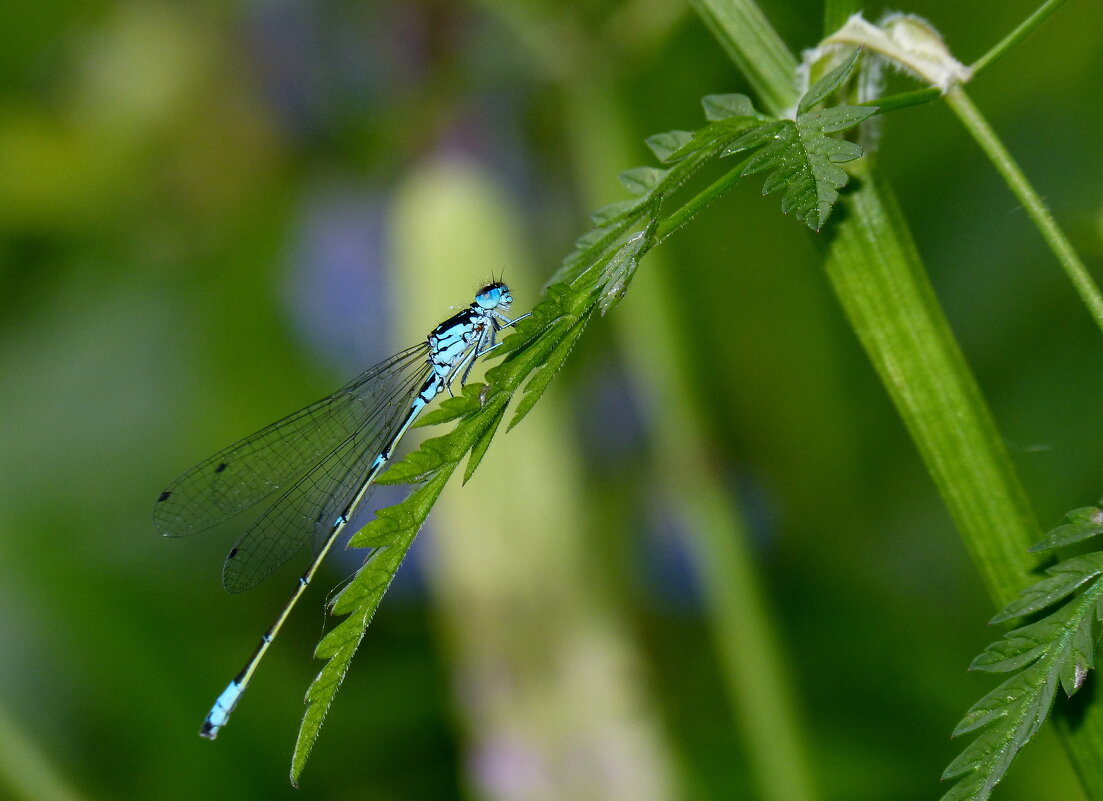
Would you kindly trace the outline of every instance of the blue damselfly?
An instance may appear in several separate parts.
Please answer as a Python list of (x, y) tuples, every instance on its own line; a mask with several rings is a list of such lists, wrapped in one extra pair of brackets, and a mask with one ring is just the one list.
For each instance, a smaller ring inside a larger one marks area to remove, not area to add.
[(235, 594), (255, 586), (309, 544), (313, 545), (313, 559), (290, 597), (242, 669), (216, 701), (203, 723), (199, 734), (213, 740), (234, 709), (270, 645), (357, 508), (365, 501), (395, 448), (422, 410), (459, 377), (462, 386), (477, 359), (497, 347), (496, 333), (529, 315), (508, 319), (512, 297), (506, 284), (497, 281), (480, 289), (469, 306), (434, 328), (425, 341), (376, 365), (333, 394), (216, 453), (175, 480), (160, 495), (154, 508), (154, 523), (164, 536), (185, 536), (204, 531), (278, 493), (277, 499), (239, 538), (224, 561), (222, 576), (224, 587)]

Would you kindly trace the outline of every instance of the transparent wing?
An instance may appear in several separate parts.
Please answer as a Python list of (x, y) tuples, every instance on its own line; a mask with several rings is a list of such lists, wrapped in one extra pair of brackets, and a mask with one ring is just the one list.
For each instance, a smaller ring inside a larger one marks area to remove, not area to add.
[(349, 444), (354, 435), (379, 415), (378, 404), (398, 387), (405, 387), (426, 371), (427, 345), (423, 343), (410, 348), (371, 368), (333, 394), (227, 447), (189, 470), (174, 481), (160, 494), (152, 516), (157, 529), (166, 536), (186, 536), (200, 532), (242, 512), (277, 491), (292, 485), (318, 464)]
[[(239, 539), (228, 555), (223, 567), (223, 585), (230, 592), (242, 592), (254, 586), (272, 573), (313, 540), (316, 553), (328, 538), (339, 515), (346, 513), (366, 481), (373, 462), (397, 434), (414, 398), (428, 374), (428, 369), (423, 369), (406, 376), (404, 381), (390, 381), (385, 385), (378, 383), (374, 409), (357, 431), (289, 488)], [(364, 492), (365, 500), (370, 494), (370, 488)]]

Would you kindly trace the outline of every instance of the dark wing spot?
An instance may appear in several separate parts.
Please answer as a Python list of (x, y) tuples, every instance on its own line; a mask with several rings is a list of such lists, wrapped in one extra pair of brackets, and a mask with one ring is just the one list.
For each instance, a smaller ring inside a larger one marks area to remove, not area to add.
[(227, 462), (221, 462), (215, 469), (214, 473), (220, 473), (225, 470), (227, 466)]
[(227, 557), (228, 560), (231, 559), (235, 558), (239, 550), (239, 549), (235, 547), (236, 548), (232, 548)]
[(172, 492), (167, 490), (162, 492), (158, 498), (158, 503), (163, 502), (171, 496)]

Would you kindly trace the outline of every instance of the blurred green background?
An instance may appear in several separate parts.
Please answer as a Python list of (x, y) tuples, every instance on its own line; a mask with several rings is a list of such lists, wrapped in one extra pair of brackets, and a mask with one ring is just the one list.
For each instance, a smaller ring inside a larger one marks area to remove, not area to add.
[[(747, 526), (746, 548), (760, 586), (812, 781), (811, 799), (936, 799), (939, 774), (961, 747), (948, 739), (955, 722), (994, 682), (964, 669), (991, 638), (989, 605), (931, 483), (821, 275), (814, 239), (749, 183), (710, 208), (643, 263), (633, 289), (612, 315), (594, 322), (554, 389), (517, 430), (499, 438), (473, 482), (448, 489), (373, 622), (296, 794), (286, 774), (327, 591), (357, 567), (355, 551), (331, 558), (216, 744), (195, 736), (203, 715), (290, 591), (299, 563), (243, 597), (223, 593), (218, 569), (235, 531), (169, 541), (154, 534), (149, 510), (164, 484), (210, 452), (322, 395), (431, 328), (503, 269), (524, 312), (598, 204), (621, 198), (615, 171), (653, 162), (641, 140), (657, 131), (701, 125), (700, 96), (747, 86), (690, 10), (661, 0), (610, 2), (65, 2), (0, 5), (0, 798), (758, 799), (747, 749), (756, 734), (740, 723), (717, 644), (733, 637), (709, 622), (682, 488), (669, 471), (705, 470)], [(946, 109), (935, 103), (886, 118), (878, 161), (893, 181), (937, 290), (989, 402), (1044, 527), (1103, 493), (1103, 449), (1094, 423), (1103, 389), (1100, 337), (1026, 217)], [(1097, 273), (1103, 252), (1103, 158), (1098, 143), (1103, 16), (1097, 3), (1073, 2), (974, 84), (973, 94)], [(657, 464), (653, 456), (671, 410), (647, 401), (647, 363), (616, 319), (649, 293), (671, 296), (666, 345), (684, 361), (685, 376), (649, 376), (679, 386), (703, 420), (708, 465)], [(920, 2), (904, 8), (930, 18), (965, 62), (977, 57), (1034, 9), (1031, 3)], [(1049, 731), (1027, 749), (996, 796), (1003, 799), (1077, 799), (1079, 790)], [(823, 9), (816, 3), (773, 3), (764, 8), (794, 51), (817, 42)]]

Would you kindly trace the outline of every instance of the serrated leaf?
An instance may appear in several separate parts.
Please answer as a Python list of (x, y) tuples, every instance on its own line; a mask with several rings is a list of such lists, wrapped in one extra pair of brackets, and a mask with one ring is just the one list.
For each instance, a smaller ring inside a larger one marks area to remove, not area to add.
[(1103, 533), (1103, 509), (1095, 507), (1085, 507), (1071, 511), (1065, 516), (1070, 522), (1055, 528), (1048, 532), (1040, 542), (1030, 548), (1030, 552), (1040, 552), (1054, 549), (1075, 543)]
[[(739, 96), (711, 96), (702, 102), (711, 121), (697, 132), (673, 131), (648, 138), (648, 145), (668, 169), (641, 167), (626, 171), (620, 179), (637, 197), (601, 208), (593, 214), (594, 229), (581, 236), (529, 317), (518, 324), (497, 351), (502, 360), (486, 372), (486, 383), (466, 386), (457, 398), (443, 399), (438, 408), (423, 415), (420, 425), (456, 422), (449, 434), (426, 440), (418, 450), (391, 466), (377, 481), (382, 484), (421, 482), (401, 504), (380, 511), (375, 519), (352, 538), (352, 546), (372, 548), (372, 554), (356, 577), (335, 599), (333, 613), (348, 616), (319, 642), (318, 656), (330, 659), (312, 685), (292, 764), (293, 781), (298, 778), (353, 653), (412, 540), (445, 483), (466, 456), (465, 481), (478, 468), (515, 392), (524, 389), (508, 427), (516, 425), (534, 406), (565, 361), (595, 310), (609, 311), (625, 293), (644, 254), (655, 244), (663, 198), (685, 184), (696, 170), (720, 155), (728, 145), (750, 131), (778, 130), (779, 123), (755, 112), (747, 98)], [(677, 225), (738, 179), (739, 170), (729, 170), (729, 174), (682, 208)], [(825, 165), (855, 157), (852, 144), (830, 139), (836, 144), (819, 146)], [(820, 113), (814, 123), (833, 132), (858, 119), (858, 112)], [(782, 208), (796, 207), (799, 216), (807, 213), (790, 183), (771, 174), (766, 180), (770, 187), (787, 189)], [(820, 181), (845, 182), (845, 172), (831, 173), (820, 164)], [(767, 136), (756, 144), (766, 150), (772, 146)], [(763, 164), (763, 169), (779, 170), (777, 165)]]
[(1018, 751), (1037, 731), (1036, 719), (1027, 714), (1014, 720), (1013, 725), (1003, 728), (994, 727), (984, 732), (974, 740), (958, 758), (953, 761), (943, 774), (943, 781), (961, 777), (956, 786), (944, 795), (942, 801), (984, 801), (989, 798), (992, 790), (1005, 773)]
[(799, 114), (795, 121), (784, 120), (759, 124), (724, 147), (723, 156), (758, 149), (743, 170), (743, 176), (769, 171), (763, 190), (764, 195), (784, 188), (782, 207), (784, 213), (793, 211), (796, 217), (814, 230), (820, 231), (838, 197), (837, 190), (847, 183), (848, 175), (835, 164), (852, 161), (861, 156), (862, 150), (856, 143), (827, 136), (827, 132), (839, 132), (865, 119), (876, 110), (869, 107), (836, 107), (838, 108)]
[(1021, 597), (1010, 603), (999, 613), (991, 619), (991, 623), (998, 623), (1035, 613), (1070, 595), (1086, 582), (1103, 573), (1103, 552), (1096, 552), (1067, 560), (1047, 569), (1048, 577), (1040, 581), (1023, 591)]
[(534, 371), (547, 360), (549, 354), (553, 352), (563, 335), (574, 323), (575, 317), (565, 314), (549, 326), (544, 335), (529, 345), (523, 352), (523, 360), (521, 364), (514, 363), (522, 357), (514, 357), (513, 354), (486, 374), (489, 381), (496, 381), (504, 379), (508, 376), (514, 380), (518, 374), (526, 375)]
[(420, 448), (407, 454), (403, 459), (390, 465), (376, 480), (376, 484), (383, 485), (408, 484), (423, 481), (429, 474), (438, 469), (447, 460), (446, 455), (433, 447), (433, 443), (441, 441), (444, 437), (439, 437), (424, 442)]
[[(425, 481), (401, 503), (378, 511), (376, 518), (351, 538), (350, 546), (372, 548), (371, 556), (331, 605), (334, 614), (348, 616), (322, 638), (316, 654), (329, 660), (308, 690), (307, 705), (292, 761), (292, 782), (297, 782), (330, 706), (366, 628), (413, 541), (450, 476), (468, 453), (467, 477), (481, 461), (513, 394), (525, 379), (561, 362), (557, 353), (565, 346), (559, 335), (565, 332), (572, 343), (578, 336), (571, 331), (581, 324), (576, 312), (586, 308), (585, 320), (597, 303), (593, 292), (583, 293), (561, 284), (549, 288), (545, 299), (535, 306), (518, 343), (502, 362), (487, 372), (488, 384), (465, 387), (453, 410), (463, 403), (464, 413), (451, 433), (424, 441), (419, 449), (384, 473), (393, 481), (415, 479)], [(467, 409), (472, 401), (479, 406), (474, 412)]]
[(588, 232), (576, 239), (574, 246), (574, 253), (586, 250), (599, 244), (604, 238), (614, 233), (608, 228), (601, 227), (590, 229)]
[(565, 331), (560, 341), (549, 354), (547, 359), (533, 373), (524, 389), (525, 395), (518, 404), (507, 430), (517, 425), (528, 413), (542, 395), (574, 346), (589, 320), (589, 314), (577, 321)]
[[(857, 125), (877, 113), (879, 109), (875, 106), (854, 106), (844, 105), (808, 112), (803, 115), (811, 126), (814, 122), (816, 129), (825, 134), (844, 131)], [(857, 155), (861, 155), (860, 149)]]
[(576, 240), (575, 247), (563, 260), (560, 267), (553, 276), (550, 283), (565, 281), (572, 281), (594, 261), (606, 249), (605, 240), (611, 243), (617, 236), (618, 226), (611, 226), (591, 229), (588, 234)]
[(647, 244), (652, 230), (636, 232), (614, 255), (604, 269), (600, 287), (600, 295), (598, 303), (602, 315), (607, 314), (624, 296), (638, 266), (640, 255)]
[[(1013, 713), (1020, 701), (1037, 690), (1038, 686), (1045, 682), (1044, 672), (1038, 671), (1022, 671), (1006, 679), (998, 686), (973, 705), (953, 731), (952, 736), (957, 737), (987, 725), (998, 719)], [(950, 768), (944, 774), (944, 779), (949, 775)]]
[(338, 643), (337, 639), (331, 639), (327, 651), (329, 660), (315, 678), (308, 689), (306, 699), (307, 709), (301, 722), (294, 749), (290, 776), (292, 785), (297, 788), (302, 773), (325, 718), (369, 623), (366, 616), (359, 620), (347, 619), (345, 623), (352, 621), (352, 625), (339, 631), (348, 638)]
[(432, 505), (452, 474), (450, 469), (440, 471), (431, 480), (411, 494), (403, 504), (379, 512), (388, 519), (389, 541), (384, 545), (375, 545), (376, 550), (334, 601), (333, 614), (348, 616), (322, 638), (315, 652), (316, 657), (328, 660), (307, 690), (305, 712), (296, 741), (292, 762), (291, 781), (296, 786), (329, 709), (368, 626)]
[(657, 187), (670, 171), (652, 167), (644, 166), (630, 169), (619, 174), (618, 178), (624, 187), (631, 193), (638, 196), (647, 194)]
[(1036, 660), (1045, 651), (1048, 641), (1040, 640), (1024, 629), (1018, 629), (1005, 635), (1003, 639), (991, 644), (970, 663), (969, 669), (990, 672), (1009, 672), (1020, 669)]
[(1071, 697), (1083, 684), (1089, 671), (1094, 665), (1094, 619), (1090, 614), (1081, 618), (1070, 640), (1067, 657), (1062, 662), (1059, 668), (1059, 681), (1066, 695)]
[(690, 144), (693, 140), (693, 132), (677, 130), (652, 135), (646, 139), (645, 143), (660, 162), (667, 163), (684, 147)]
[(445, 399), (435, 408), (422, 414), (414, 424), (414, 427), (420, 427), (437, 425), (458, 419), (477, 410), (480, 406), (479, 398), (484, 385), (478, 382), (462, 386), (460, 395), (452, 395)]
[(505, 414), (507, 407), (508, 397), (503, 397), (495, 402), (493, 414), (488, 417), (475, 441), (469, 450), (468, 461), (465, 470), (462, 483), (466, 484), (480, 464), (485, 453)]
[(710, 94), (702, 98), (702, 104), (706, 119), (710, 121), (718, 121), (733, 117), (759, 117), (751, 101), (745, 94)]
[(782, 131), (793, 124), (790, 120), (773, 120), (752, 127), (733, 141), (726, 145), (721, 154), (726, 157), (740, 152), (749, 151), (764, 145), (778, 140), (782, 135)]
[(1004, 660), (1004, 669), (1011, 665), (1022, 667), (973, 706), (955, 728), (954, 736), (976, 731), (982, 731), (945, 770), (943, 779), (957, 779), (955, 785), (943, 797), (943, 801), (985, 801), (1006, 772), (1018, 752), (1036, 733), (1046, 718), (1054, 700), (1058, 683), (1070, 694), (1082, 685), (1086, 672), (1093, 666), (1095, 612), (1098, 601), (1103, 597), (1103, 581), (1097, 580), (1078, 596), (1041, 621), (1009, 632), (1002, 641), (986, 649), (988, 669)]
[(635, 215), (641, 210), (641, 204), (637, 199), (633, 199), (609, 204), (594, 211), (590, 217), (592, 223), (596, 226), (604, 226), (621, 219)]
[(842, 85), (853, 69), (861, 53), (861, 49), (855, 49), (845, 61), (826, 75), (811, 87), (799, 101), (797, 113), (798, 117), (808, 111), (826, 98)]

